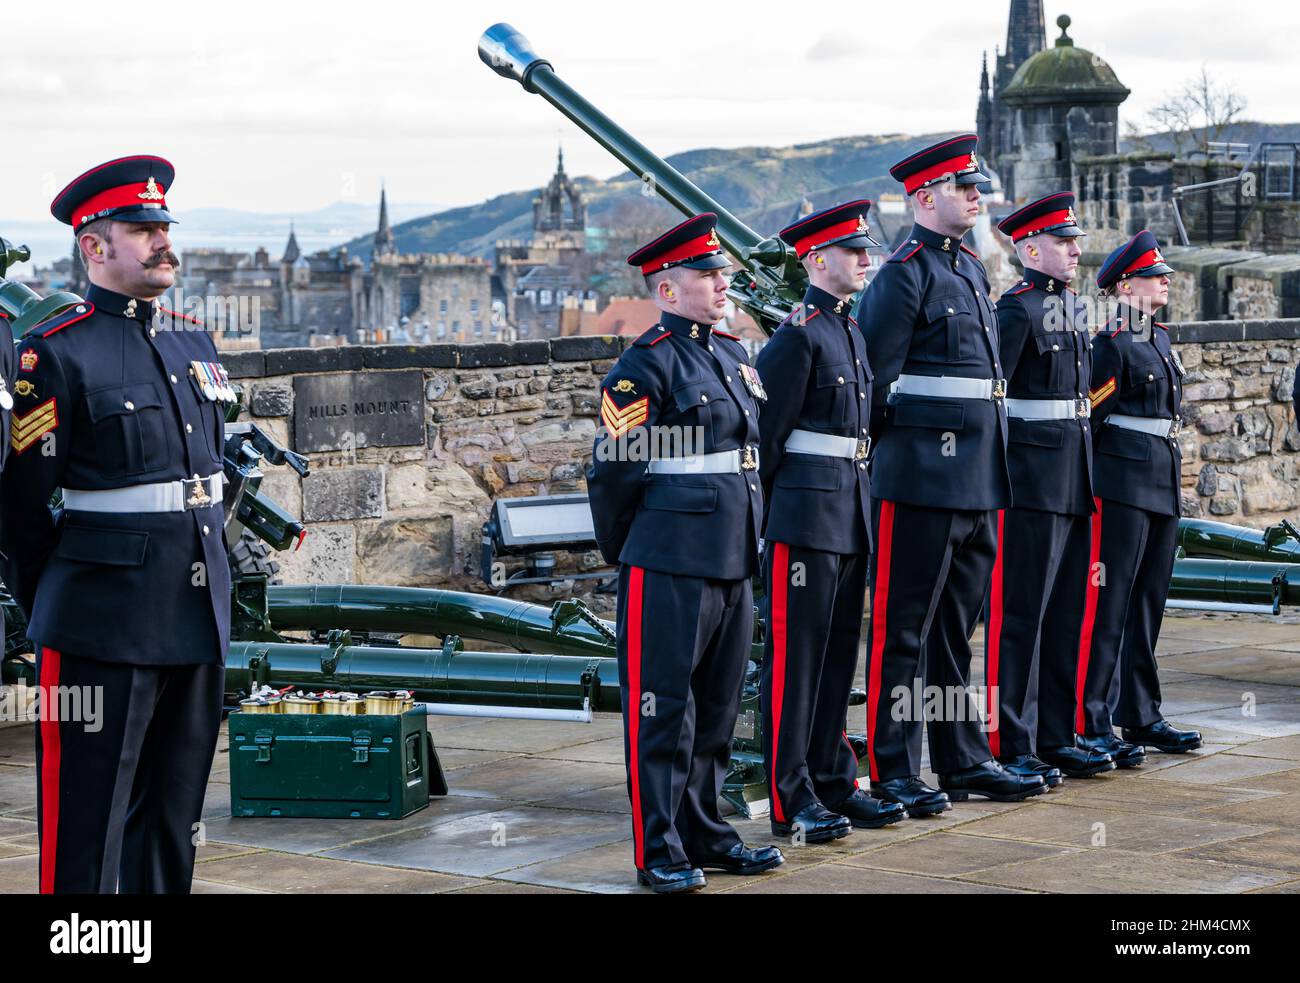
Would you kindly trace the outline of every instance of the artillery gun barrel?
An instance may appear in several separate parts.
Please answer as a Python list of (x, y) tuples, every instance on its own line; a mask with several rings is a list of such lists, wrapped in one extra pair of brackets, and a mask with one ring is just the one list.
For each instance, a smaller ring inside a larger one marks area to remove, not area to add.
[(24, 245), (14, 246), (7, 240), (0, 238), (0, 310), (11, 322), (12, 333), (16, 339), (21, 338), (31, 327), (44, 321), (70, 307), (83, 303), (83, 299), (74, 293), (66, 291), (57, 291), (44, 299), (25, 284), (6, 278), (8, 268), (14, 264), (28, 261), (31, 255), (28, 247)]
[(1286, 563), (1300, 563), (1300, 542), (1289, 536), (1286, 530), (1289, 523), (1262, 530), (1207, 520), (1185, 518), (1180, 520), (1177, 536), (1177, 545), (1186, 556), (1196, 558), (1217, 558), (1232, 560), (1272, 561)]
[(355, 692), (402, 689), (411, 690), (417, 700), (434, 703), (569, 710), (581, 710), (589, 704), (591, 711), (621, 713), (616, 659), (587, 656), (465, 651), (349, 645), (335, 647), (315, 644), (239, 642), (230, 645), (226, 661), (225, 686), (227, 693), (248, 693), (255, 685)]
[(756, 269), (748, 253), (761, 242), (761, 237), (669, 164), (638, 141), (560, 78), (549, 61), (538, 55), (527, 38), (509, 24), (499, 23), (487, 29), (478, 42), (479, 57), (499, 75), (519, 82), (526, 91), (539, 94), (611, 153), (643, 181), (686, 215), (709, 211), (718, 214), (716, 231), (725, 248), (739, 259), (753, 273)]
[(1196, 558), (1184, 558), (1175, 561), (1169, 592), (1169, 606), (1204, 609), (1268, 611), (1275, 612), (1281, 608), (1300, 605), (1300, 569), (1285, 563)]
[(561, 620), (556, 609), (508, 598), (437, 589), (368, 585), (274, 585), (267, 587), (268, 612), (274, 630), (338, 629), (445, 636), (451, 634), (473, 639), (504, 644), (523, 651), (543, 650), (573, 656), (614, 657), (613, 624), (600, 621), (608, 633), (582, 619)]

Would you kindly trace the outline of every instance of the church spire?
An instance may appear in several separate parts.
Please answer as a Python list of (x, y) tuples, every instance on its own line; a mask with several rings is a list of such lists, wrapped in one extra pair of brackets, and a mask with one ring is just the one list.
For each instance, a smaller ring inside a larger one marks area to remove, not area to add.
[(396, 253), (395, 238), (389, 223), (386, 199), (386, 187), (381, 184), (381, 196), (378, 226), (374, 239), (374, 255), (387, 255)]
[[(1006, 65), (1012, 72), (1035, 54), (1045, 49), (1046, 45), (1042, 0), (1011, 0), (1009, 13), (1005, 54)], [(999, 81), (1004, 85), (1011, 80), (1009, 75)]]
[(291, 227), (289, 237), (282, 258), (282, 263), (290, 264), (294, 263), (300, 258), (301, 254), (296, 238), (293, 221), (291, 218)]

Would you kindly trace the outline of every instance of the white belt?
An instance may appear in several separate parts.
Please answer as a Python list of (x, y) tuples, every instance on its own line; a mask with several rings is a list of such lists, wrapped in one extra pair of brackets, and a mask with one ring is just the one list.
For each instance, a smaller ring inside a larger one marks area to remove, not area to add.
[(1005, 399), (1007, 382), (1003, 379), (982, 379), (942, 376), (935, 377), (904, 374), (891, 384), (890, 391), (909, 395), (988, 400)]
[(1125, 429), (1138, 431), (1161, 437), (1169, 437), (1178, 438), (1181, 426), (1181, 418), (1170, 419), (1166, 418), (1144, 417), (1116, 414), (1112, 414), (1106, 418), (1106, 423)]
[(758, 453), (757, 448), (747, 446), (747, 448), (681, 457), (653, 459), (648, 462), (647, 471), (652, 474), (680, 475), (685, 474), (729, 474), (758, 470)]
[(797, 429), (792, 431), (784, 446), (786, 453), (792, 453), (841, 458), (852, 460), (865, 460), (869, 454), (871, 443), (870, 438), (859, 439), (851, 437), (832, 435)]
[(1090, 417), (1090, 402), (1087, 398), (1077, 399), (1028, 399), (1006, 398), (1005, 403), (1008, 416), (1028, 420), (1052, 420), (1071, 419), (1076, 417), (1085, 418)]
[(219, 472), (206, 478), (150, 483), (115, 489), (99, 490), (64, 489), (62, 495), (64, 508), (69, 510), (114, 513), (138, 513), (179, 512), (221, 503), (224, 474)]

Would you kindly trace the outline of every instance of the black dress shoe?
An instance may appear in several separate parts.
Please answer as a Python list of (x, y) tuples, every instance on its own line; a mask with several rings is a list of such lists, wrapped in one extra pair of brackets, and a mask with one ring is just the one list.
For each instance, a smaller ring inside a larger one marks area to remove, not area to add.
[(910, 817), (919, 818), (938, 814), (951, 808), (949, 797), (943, 792), (927, 786), (918, 776), (909, 776), (871, 783), (870, 793), (872, 797), (888, 802), (896, 802), (903, 806)]
[(1006, 758), (999, 758), (998, 761), (1004, 769), (1014, 774), (1020, 775), (1041, 777), (1048, 788), (1053, 788), (1062, 784), (1063, 780), (1062, 772), (1059, 768), (1047, 763), (1034, 754), (1030, 753)]
[(1184, 753), (1200, 747), (1202, 743), (1201, 734), (1197, 731), (1181, 731), (1174, 728), (1164, 718), (1152, 724), (1139, 728), (1122, 728), (1123, 740), (1137, 745), (1150, 747), (1165, 753)]
[(786, 838), (798, 836), (803, 843), (810, 844), (826, 842), (847, 836), (852, 828), (850, 820), (827, 809), (821, 803), (813, 802), (803, 808), (787, 823), (780, 823), (773, 819), (771, 823), (771, 829), (774, 836)]
[(749, 848), (742, 842), (737, 842), (727, 853), (698, 859), (697, 866), (703, 869), (716, 869), (729, 873), (744, 876), (755, 875), (782, 865), (785, 859), (780, 850), (773, 846)]
[(939, 776), (940, 786), (954, 802), (965, 801), (972, 793), (996, 801), (1018, 801), (1047, 792), (1047, 786), (1041, 776), (1016, 774), (1007, 770), (991, 759), (975, 766)]
[(1087, 778), (1116, 768), (1114, 757), (1110, 753), (1074, 746), (1064, 746), (1056, 748), (1041, 748), (1037, 754), (1045, 762), (1059, 769), (1066, 776), (1072, 778)]
[(1085, 736), (1076, 736), (1076, 746), (1092, 751), (1098, 751), (1110, 754), (1118, 768), (1127, 769), (1141, 766), (1145, 761), (1145, 748), (1141, 745), (1119, 740), (1113, 733), (1097, 737)]
[(850, 796), (833, 807), (828, 807), (833, 812), (846, 817), (850, 820), (853, 827), (867, 829), (880, 828), (902, 820), (906, 817), (906, 811), (902, 805), (896, 802), (877, 799), (868, 795), (860, 789), (855, 789)]
[(655, 893), (680, 893), (700, 890), (707, 885), (703, 871), (687, 863), (674, 864), (637, 870), (637, 879), (639, 884), (650, 887)]

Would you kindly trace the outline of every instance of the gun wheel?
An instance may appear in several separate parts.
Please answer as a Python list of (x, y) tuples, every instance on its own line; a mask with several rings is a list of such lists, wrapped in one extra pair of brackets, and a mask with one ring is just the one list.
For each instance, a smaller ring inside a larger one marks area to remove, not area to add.
[(245, 528), (238, 540), (228, 552), (228, 557), (232, 579), (253, 574), (266, 574), (268, 584), (281, 584), (282, 580), (279, 576), (280, 565), (271, 558), (273, 552), (270, 546)]

